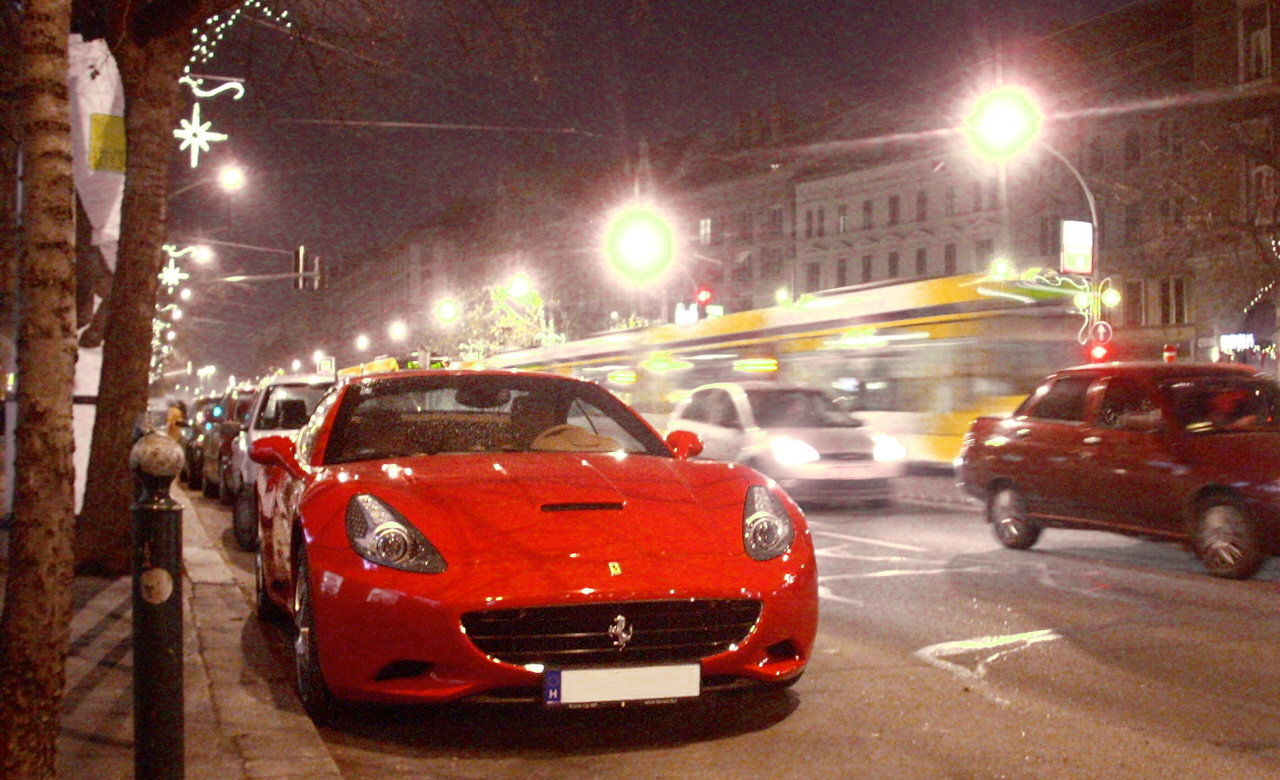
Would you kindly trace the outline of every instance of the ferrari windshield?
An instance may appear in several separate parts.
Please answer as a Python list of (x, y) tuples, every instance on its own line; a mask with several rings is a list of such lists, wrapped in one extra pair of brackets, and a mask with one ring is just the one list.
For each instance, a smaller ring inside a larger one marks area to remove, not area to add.
[(633, 411), (605, 389), (589, 383), (544, 376), (511, 374), (447, 373), (370, 379), (356, 382), (346, 390), (336, 414), (324, 458), (326, 464), (430, 454), (505, 452), (619, 452), (671, 456), (664, 443)]

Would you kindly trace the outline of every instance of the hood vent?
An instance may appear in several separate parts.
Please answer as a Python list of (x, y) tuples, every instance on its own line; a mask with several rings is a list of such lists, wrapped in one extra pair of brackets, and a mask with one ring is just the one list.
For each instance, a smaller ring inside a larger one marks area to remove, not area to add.
[(542, 505), (541, 510), (545, 512), (586, 511), (604, 510), (609, 511), (622, 511), (625, 505), (621, 502), (572, 502), (570, 503), (551, 503)]

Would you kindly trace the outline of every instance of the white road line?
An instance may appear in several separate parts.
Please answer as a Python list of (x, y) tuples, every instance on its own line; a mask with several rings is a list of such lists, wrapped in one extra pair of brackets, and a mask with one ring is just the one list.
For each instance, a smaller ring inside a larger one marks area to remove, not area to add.
[(907, 551), (920, 552), (928, 552), (928, 548), (914, 546), (861, 537), (853, 536), (831, 532), (818, 530), (811, 530), (812, 535), (839, 539), (847, 541)]
[[(1053, 629), (1045, 629), (1012, 635), (984, 637), (940, 643), (921, 648), (913, 653), (915, 657), (930, 665), (972, 682), (985, 697), (1004, 704), (1009, 702), (986, 689), (983, 679), (989, 667), (1000, 658), (1039, 643), (1062, 638)], [(979, 659), (972, 669), (943, 659), (949, 656), (986, 651), (996, 651)]]

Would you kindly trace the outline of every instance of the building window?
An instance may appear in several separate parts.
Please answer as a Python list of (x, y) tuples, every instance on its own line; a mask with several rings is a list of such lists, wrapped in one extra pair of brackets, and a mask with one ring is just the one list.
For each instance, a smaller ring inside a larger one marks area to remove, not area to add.
[(916, 201), (916, 221), (926, 221), (928, 218), (928, 196), (926, 190), (921, 190), (917, 192)]
[(956, 189), (954, 185), (947, 185), (944, 194), (944, 215), (948, 217), (954, 216), (956, 212)]
[(1136, 203), (1125, 208), (1124, 214), (1123, 241), (1122, 245), (1131, 247), (1140, 245), (1142, 241), (1141, 229), (1142, 225), (1141, 207)]
[(1181, 154), (1182, 148), (1182, 130), (1181, 123), (1176, 120), (1167, 119), (1157, 122), (1157, 147), (1161, 154), (1172, 156)]
[(812, 210), (806, 210), (805, 216), (804, 238), (813, 238), (814, 220), (814, 215)]
[(1171, 227), (1182, 226), (1185, 222), (1185, 212), (1184, 214), (1186, 200), (1184, 196), (1178, 196), (1173, 198), (1167, 198), (1161, 201), (1160, 206), (1160, 216), (1165, 225)]
[(949, 243), (944, 246), (944, 271), (945, 275), (950, 276), (956, 275), (958, 270), (957, 263), (957, 251), (955, 243)]
[(862, 282), (867, 283), (871, 282), (873, 278), (874, 257), (871, 255), (864, 255), (862, 258)]
[(752, 211), (746, 210), (738, 213), (737, 222), (737, 237), (740, 241), (749, 242), (753, 240), (754, 236), (754, 223)]
[(752, 279), (752, 260), (750, 252), (744, 252), (740, 262), (733, 264), (730, 273), (731, 280), (738, 282), (750, 282)]
[(862, 206), (862, 226), (865, 231), (874, 227), (874, 209), (872, 200), (864, 200)]
[(768, 247), (763, 250), (762, 278), (768, 278), (773, 279), (781, 276), (783, 265), (783, 256), (782, 249), (778, 247)]
[(1254, 219), (1257, 224), (1271, 224), (1276, 221), (1277, 213), (1277, 202), (1276, 171), (1269, 165), (1261, 165), (1253, 168), (1249, 178), (1249, 195)]
[(703, 218), (699, 220), (699, 241), (702, 246), (707, 246), (711, 244), (713, 236), (712, 229), (712, 218)]
[(898, 195), (889, 196), (888, 203), (888, 224), (891, 226), (899, 224), (900, 212), (900, 199)]
[(1041, 216), (1040, 227), (1040, 255), (1047, 257), (1058, 256), (1061, 252), (1061, 220), (1057, 215)]
[(768, 234), (771, 236), (780, 236), (784, 234), (784, 211), (781, 207), (770, 208), (768, 227)]
[(805, 292), (813, 292), (821, 289), (821, 264), (817, 262), (811, 262), (806, 265), (806, 287)]
[(1141, 145), (1141, 136), (1136, 129), (1127, 132), (1124, 137), (1124, 145), (1123, 160), (1125, 168), (1130, 168), (1138, 165), (1141, 161), (1142, 156)]
[(1145, 284), (1141, 281), (1126, 281), (1123, 286), (1123, 294), (1121, 302), (1122, 310), (1122, 321), (1125, 326), (1136, 327), (1145, 325)]
[(1270, 34), (1269, 26), (1268, 9), (1269, 3), (1260, 3), (1242, 9), (1242, 38), (1241, 42), (1242, 80), (1248, 82), (1270, 77), (1271, 72)]
[(975, 242), (975, 257), (979, 268), (985, 269), (990, 265), (994, 258), (994, 239), (984, 239)]
[(836, 287), (844, 287), (849, 284), (848, 275), (848, 266), (849, 262), (848, 258), (841, 258), (837, 260), (836, 269)]
[(1103, 170), (1105, 165), (1105, 155), (1102, 140), (1098, 137), (1093, 137), (1086, 143), (1085, 158), (1085, 163), (1086, 171), (1091, 172), (1099, 172)]
[(1187, 288), (1185, 280), (1178, 278), (1161, 280), (1160, 287), (1160, 299), (1161, 325), (1183, 324), (1187, 323)]
[(897, 278), (899, 274), (899, 253), (895, 251), (888, 253), (888, 265), (887, 274), (888, 278)]
[(825, 236), (825, 208), (819, 208), (817, 211), (816, 236), (821, 237)]
[(848, 208), (846, 204), (840, 204), (837, 208), (837, 229), (839, 233), (845, 233), (849, 231), (848, 212)]
[(915, 270), (916, 276), (923, 277), (928, 275), (928, 254), (926, 248), (919, 248), (916, 250), (915, 265)]

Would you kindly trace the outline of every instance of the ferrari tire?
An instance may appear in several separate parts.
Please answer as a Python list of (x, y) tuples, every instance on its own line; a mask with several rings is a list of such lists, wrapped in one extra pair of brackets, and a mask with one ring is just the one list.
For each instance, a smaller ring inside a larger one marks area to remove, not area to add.
[(324, 681), (319, 656), (313, 607), (310, 592), (310, 574), (305, 549), (299, 549), (297, 559), (294, 604), (294, 619), (295, 631), (294, 652), (296, 683), (301, 704), (310, 718), (319, 725), (333, 719), (337, 708), (337, 702)]
[(1031, 548), (1037, 541), (1041, 533), (1041, 526), (1028, 516), (1021, 495), (1013, 488), (1005, 487), (994, 492), (988, 501), (987, 518), (992, 525), (996, 537), (1006, 548), (1023, 550)]
[(252, 486), (244, 485), (235, 495), (232, 505), (232, 528), (235, 541), (240, 550), (251, 551), (256, 550), (258, 539), (258, 522), (259, 522), (256, 492)]
[(1209, 573), (1215, 576), (1230, 579), (1246, 579), (1253, 576), (1262, 565), (1266, 557), (1257, 528), (1240, 504), (1229, 497), (1218, 496), (1204, 502), (1200, 505), (1193, 537), (1194, 551)]

